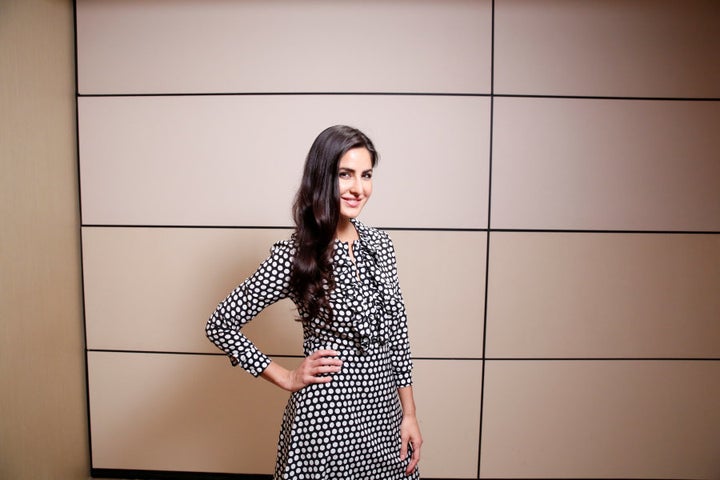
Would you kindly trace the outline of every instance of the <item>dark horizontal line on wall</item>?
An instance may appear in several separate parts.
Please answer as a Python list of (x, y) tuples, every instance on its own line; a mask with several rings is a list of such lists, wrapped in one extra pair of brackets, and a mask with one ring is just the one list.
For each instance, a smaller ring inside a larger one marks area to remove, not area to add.
[(597, 233), (620, 234), (688, 234), (709, 235), (720, 234), (720, 230), (716, 231), (706, 230), (708, 231), (698, 230), (649, 230), (597, 229), (523, 229), (501, 228), (490, 228), (490, 232), (530, 233)]
[[(137, 479), (148, 480), (268, 480), (272, 479), (272, 475), (254, 474), (189, 472), (173, 471), (115, 469), (91, 468), (91, 476), (94, 478)], [(556, 477), (549, 478), (537, 477), (502, 477), (502, 480), (541, 480), (551, 480)], [(461, 480), (452, 478), (422, 477), (426, 480)], [(584, 478), (584, 480), (616, 480), (609, 477), (603, 478)], [(480, 477), (484, 480), (500, 480), (500, 478), (484, 477)], [(654, 478), (637, 478), (634, 480), (661, 480)], [(666, 478), (663, 480), (674, 480), (671, 478)], [(680, 476), (675, 478), (679, 480)]]
[(156, 480), (271, 480), (273, 475), (251, 474), (212, 473), (152, 470), (109, 469), (100, 468), (91, 468), (91, 477), (96, 478), (135, 479)]
[(716, 358), (710, 357), (705, 358), (691, 357), (486, 357), (485, 361), (607, 361), (611, 362), (616, 361), (656, 361), (660, 362), (671, 361), (688, 361), (715, 362), (720, 361), (720, 357)]
[[(225, 353), (205, 352), (170, 351), (150, 350), (118, 349), (89, 348), (85, 351), (96, 353), (110, 353), (133, 354), (165, 355), (197, 356), (208, 356), (225, 357)], [(268, 354), (268, 356), (279, 358), (303, 358), (301, 354), (296, 355), (278, 354)]]
[(719, 97), (658, 97), (624, 96), (580, 95), (519, 94), (485, 93), (430, 92), (174, 92), (168, 93), (98, 93), (88, 94), (78, 93), (77, 98), (147, 97), (196, 97), (219, 96), (431, 96), (517, 98), (562, 99), (611, 100), (668, 101), (713, 102), (720, 101)]
[(86, 228), (132, 228), (155, 229), (279, 229), (292, 229), (295, 227), (289, 226), (270, 226), (266, 225), (242, 226), (218, 225), (160, 225), (138, 224), (82, 224), (81, 227)]
[(109, 94), (76, 94), (80, 98), (107, 97), (195, 97), (218, 96), (440, 96), (463, 97), (490, 97), (491, 93), (467, 93), (445, 92), (216, 92), (212, 93), (204, 92), (187, 92), (185, 93), (131, 93)]
[[(124, 228), (169, 229), (275, 229), (290, 230), (296, 228), (293, 226), (269, 226), (265, 225), (243, 226), (211, 225), (148, 225), (116, 224), (82, 224), (82, 228)], [(378, 226), (378, 228), (386, 230), (405, 231), (458, 231), (481, 232), (488, 231), (484, 228), (446, 228), (424, 227), (390, 227)]]
[(428, 231), (451, 232), (487, 232), (487, 228), (458, 228), (444, 227), (446, 228), (438, 227), (402, 227), (380, 226), (376, 227), (383, 230), (394, 231)]
[[(515, 361), (519, 362), (528, 361), (703, 361), (710, 361), (711, 362), (720, 361), (720, 357), (706, 357), (702, 358), (696, 357), (488, 357), (484, 358), (480, 357), (439, 357), (413, 356), (412, 360), (455, 361)], [(87, 349), (87, 352), (102, 353), (140, 354), (163, 355), (202, 356), (208, 356), (225, 357), (225, 353), (197, 352), (169, 351), (139, 350), (122, 349)], [(268, 357), (279, 358), (303, 358), (303, 355), (293, 355), (268, 353)]]
[[(269, 474), (246, 474), (214, 473), (189, 472), (139, 470), (105, 469), (93, 468), (90, 475), (94, 478), (106, 478), (129, 479), (129, 478), (147, 480), (269, 480), (274, 477)], [(425, 480), (462, 480), (449, 478), (425, 477)]]
[[(644, 230), (580, 229), (531, 229), (509, 228), (460, 228), (438, 227), (405, 227), (377, 226), (381, 229), (391, 231), (427, 231), (450, 232), (476, 232), (527, 233), (597, 233), (620, 234), (654, 234), (715, 235), (720, 234), (720, 230), (715, 231), (707, 230)], [(82, 228), (133, 228), (156, 229), (264, 229), (293, 230), (294, 226), (269, 226), (265, 225), (243, 226), (203, 225), (153, 225), (131, 224), (81, 224)]]
[[(295, 228), (294, 226), (270, 226), (264, 225), (242, 226), (216, 225), (152, 225), (130, 224), (82, 224), (81, 227), (86, 228), (124, 228), (167, 229), (266, 229), (291, 230)], [(378, 226), (376, 227), (384, 230), (403, 231), (452, 231), (483, 232), (488, 230), (484, 228), (454, 228), (424, 227), (390, 227)]]
[(569, 99), (592, 100), (622, 100), (655, 101), (679, 101), (702, 102), (715, 102), (720, 101), (720, 98), (714, 97), (653, 97), (631, 96), (605, 96), (583, 95), (554, 95), (532, 94), (504, 94), (496, 93), (491, 96), (498, 98), (527, 98), (550, 99)]
[(619, 361), (715, 361), (720, 361), (720, 358), (708, 358), (684, 357), (680, 358), (660, 357), (488, 357), (484, 358), (480, 357), (417, 357), (413, 356), (413, 360), (451, 361), (474, 361), (505, 362), (548, 361), (555, 361), (559, 362), (568, 361), (576, 361), (580, 362), (587, 361), (606, 361), (610, 362)]
[[(199, 356), (226, 356), (222, 353), (200, 352), (174, 351), (146, 350), (120, 349), (102, 349), (87, 348), (86, 352), (109, 353), (136, 354), (167, 355)], [(281, 357), (280, 355), (276, 355), (277, 357)], [(285, 356), (289, 358), (293, 356)]]

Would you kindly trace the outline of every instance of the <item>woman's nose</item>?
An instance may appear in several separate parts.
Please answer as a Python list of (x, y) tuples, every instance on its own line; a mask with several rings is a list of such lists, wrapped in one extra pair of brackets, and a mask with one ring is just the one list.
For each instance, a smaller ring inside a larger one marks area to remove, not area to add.
[(352, 182), (350, 186), (350, 192), (357, 195), (361, 194), (363, 190), (362, 180), (359, 178), (355, 177)]

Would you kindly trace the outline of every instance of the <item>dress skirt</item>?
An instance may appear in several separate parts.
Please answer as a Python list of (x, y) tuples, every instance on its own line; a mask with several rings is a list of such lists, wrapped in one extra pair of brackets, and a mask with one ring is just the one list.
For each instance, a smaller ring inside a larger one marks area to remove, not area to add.
[(292, 394), (285, 409), (279, 438), (275, 480), (370, 480), (419, 479), (417, 468), (411, 477), (404, 474), (411, 455), (404, 460), (400, 458), (401, 443), (399, 430), (402, 414), (389, 348), (385, 345), (373, 344), (364, 349), (334, 345), (319, 346), (308, 351), (306, 343), (306, 355), (319, 348), (329, 348), (340, 352), (339, 358), (343, 361), (341, 371), (333, 375), (330, 383), (312, 384)]

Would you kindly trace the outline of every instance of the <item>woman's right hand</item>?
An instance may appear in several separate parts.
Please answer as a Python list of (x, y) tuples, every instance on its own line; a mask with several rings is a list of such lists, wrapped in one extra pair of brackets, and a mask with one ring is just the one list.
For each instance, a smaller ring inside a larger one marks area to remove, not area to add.
[(329, 383), (332, 379), (332, 374), (339, 372), (343, 362), (338, 358), (339, 352), (332, 350), (318, 350), (303, 359), (302, 363), (295, 370), (288, 370), (272, 361), (269, 366), (260, 374), (266, 379), (286, 390), (292, 392), (297, 391), (313, 383)]

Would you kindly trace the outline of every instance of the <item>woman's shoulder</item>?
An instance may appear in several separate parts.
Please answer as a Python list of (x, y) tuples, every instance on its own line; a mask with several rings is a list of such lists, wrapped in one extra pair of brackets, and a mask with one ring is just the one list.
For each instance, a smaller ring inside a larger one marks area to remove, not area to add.
[(271, 246), (270, 250), (271, 256), (280, 256), (288, 258), (292, 258), (295, 254), (296, 248), (296, 243), (294, 235), (287, 239), (277, 241)]
[(361, 241), (376, 249), (392, 249), (393, 247), (392, 241), (390, 235), (385, 231), (375, 227), (367, 226), (357, 219), (353, 219), (353, 223), (358, 231)]

